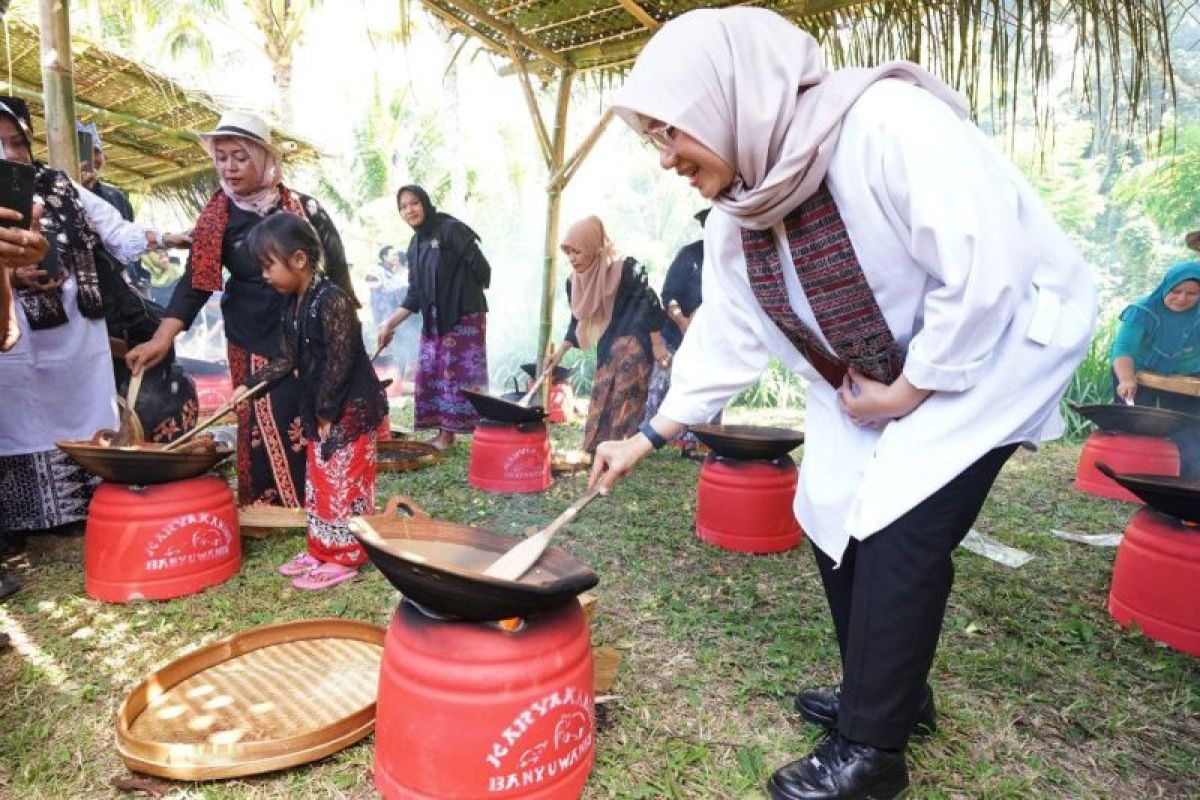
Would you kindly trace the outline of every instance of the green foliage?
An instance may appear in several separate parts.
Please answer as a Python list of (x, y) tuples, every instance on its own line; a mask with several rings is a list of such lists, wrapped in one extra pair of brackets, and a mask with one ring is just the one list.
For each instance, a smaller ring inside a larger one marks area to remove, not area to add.
[(1118, 319), (1114, 317), (1097, 326), (1085, 358), (1075, 371), (1062, 402), (1062, 410), (1067, 429), (1066, 434), (1069, 439), (1082, 439), (1094, 428), (1091, 423), (1072, 410), (1069, 405), (1103, 404), (1111, 401), (1113, 395), (1109, 351), (1117, 329)]
[(1200, 215), (1200, 194), (1196, 191), (1200, 183), (1200, 125), (1187, 125), (1165, 131), (1162, 145), (1152, 158), (1124, 173), (1114, 187), (1113, 196), (1115, 200), (1131, 208), (1141, 211), (1169, 236), (1178, 237), (1196, 228)]
[(730, 406), (760, 409), (789, 408), (803, 408), (805, 404), (805, 391), (802, 383), (796, 375), (776, 359), (772, 358), (758, 382), (745, 390), (731, 401)]

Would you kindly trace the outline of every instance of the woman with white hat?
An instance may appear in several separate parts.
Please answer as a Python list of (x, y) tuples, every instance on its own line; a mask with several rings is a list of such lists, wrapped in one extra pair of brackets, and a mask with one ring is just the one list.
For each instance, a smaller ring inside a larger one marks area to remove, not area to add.
[[(267, 216), (282, 211), (306, 218), (318, 232), (324, 252), (326, 274), (354, 298), (341, 239), (330, 218), (314, 199), (289, 189), (282, 181), (280, 150), (272, 143), (270, 127), (259, 116), (246, 112), (226, 112), (214, 130), (200, 134), (221, 183), (196, 222), (190, 259), (168, 306), (165, 316), (152, 340), (129, 351), (126, 360), (131, 370), (153, 366), (165, 356), (176, 336), (190, 326), (213, 292), (224, 291), (221, 303), (232, 383), (242, 385), (250, 374), (281, 355), (283, 297), (265, 283), (259, 266), (248, 254), (245, 244), (249, 232)], [(306, 449), (299, 419), (300, 383), (292, 376), (277, 383), (270, 392), (238, 408), (238, 499), (241, 504), (258, 502), (293, 507), (303, 506)], [(230, 276), (223, 282), (223, 267)]]

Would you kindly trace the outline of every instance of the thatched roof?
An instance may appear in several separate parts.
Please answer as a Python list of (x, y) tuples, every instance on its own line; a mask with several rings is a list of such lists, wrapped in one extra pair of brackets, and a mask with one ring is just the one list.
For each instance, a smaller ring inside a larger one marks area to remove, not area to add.
[[(833, 66), (862, 65), (899, 57), (921, 62), (964, 91), (973, 104), (982, 93), (1002, 108), (1009, 107), (1012, 93), (1028, 89), (1035, 95), (1049, 80), (1054, 48), (1064, 34), (1074, 40), (1080, 84), (1094, 96), (1133, 117), (1172, 87), (1169, 56), (1169, 20), (1196, 0), (765, 0), (749, 1), (790, 17), (820, 40)], [(432, 13), (458, 32), (476, 38), (487, 48), (509, 59), (511, 46), (532, 72), (543, 67), (609, 73), (625, 71), (660, 24), (693, 8), (747, 4), (688, 0), (421, 0)]]
[[(72, 47), (77, 116), (84, 122), (97, 122), (106, 155), (105, 180), (133, 191), (155, 191), (187, 185), (211, 170), (211, 163), (194, 132), (212, 129), (220, 116), (220, 105), (209, 95), (185, 89), (161, 74), (82, 39), (74, 37)], [(34, 118), (35, 150), (45, 156), (45, 128), (38, 28), (9, 14), (7, 37), (0, 35), (0, 93), (18, 95), (27, 100)], [(295, 136), (277, 129), (273, 133), (290, 157), (315, 158), (314, 147)]]

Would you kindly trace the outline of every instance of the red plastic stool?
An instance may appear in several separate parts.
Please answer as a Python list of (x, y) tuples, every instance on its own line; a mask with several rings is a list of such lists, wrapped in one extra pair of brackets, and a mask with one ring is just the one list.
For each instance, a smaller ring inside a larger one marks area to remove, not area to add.
[(1135, 514), (1126, 529), (1116, 557), (1108, 604), (1110, 615), (1122, 625), (1136, 624), (1145, 635), (1190, 655), (1200, 656), (1200, 530), (1169, 516), (1144, 508)]
[(239, 573), (241, 562), (240, 533), (237, 510), (229, 484), (218, 478), (208, 476), (151, 486), (136, 487), (104, 482), (97, 488), (89, 508), (85, 536), (85, 589), (89, 596), (106, 602), (123, 603), (141, 599), (164, 600), (192, 594), (222, 583)]
[(702, 464), (697, 492), (696, 533), (701, 540), (725, 549), (741, 552), (758, 553), (782, 552), (800, 544), (803, 533), (793, 513), (793, 503), (798, 481), (798, 469), (789, 456), (774, 461), (722, 459), (711, 455)]
[(551, 485), (551, 451), (548, 430), (543, 423), (506, 424), (482, 419), (475, 429), (471, 445), (468, 476), (469, 485), (488, 492), (505, 493), (526, 493), (543, 491)]
[(1141, 504), (1141, 500), (1097, 470), (1094, 465), (1098, 461), (1106, 464), (1118, 473), (1144, 474), (1170, 476), (1180, 476), (1180, 458), (1177, 446), (1167, 438), (1093, 432), (1086, 441), (1080, 455), (1074, 486), (1080, 491), (1107, 498)]
[(574, 601), (554, 611), (526, 619), (519, 630), (508, 632), (488, 624), (430, 620), (404, 602), (399, 606), (388, 628), (380, 675), (376, 716), (374, 776), (377, 790), (386, 800), (495, 799), (500, 800), (578, 800), (594, 763), (594, 680), (589, 627), (579, 604)]

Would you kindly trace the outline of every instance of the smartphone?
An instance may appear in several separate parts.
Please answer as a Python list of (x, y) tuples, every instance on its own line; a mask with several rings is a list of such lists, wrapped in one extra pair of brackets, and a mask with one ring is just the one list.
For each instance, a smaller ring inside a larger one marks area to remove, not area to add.
[(95, 171), (94, 150), (94, 137), (89, 131), (77, 131), (77, 140), (78, 152), (81, 169), (86, 167), (90, 171)]
[(0, 160), (0, 205), (19, 212), (22, 216), (21, 221), (0, 220), (0, 226), (28, 228), (31, 224), (34, 187), (35, 168), (30, 164), (8, 160)]

